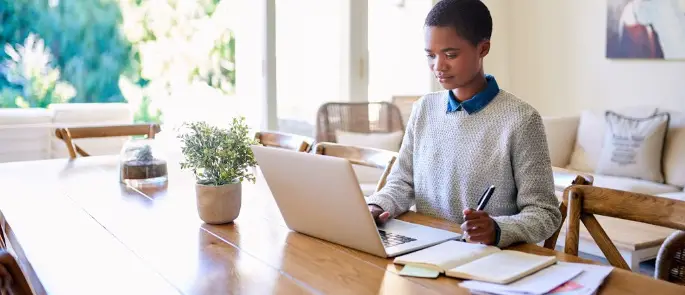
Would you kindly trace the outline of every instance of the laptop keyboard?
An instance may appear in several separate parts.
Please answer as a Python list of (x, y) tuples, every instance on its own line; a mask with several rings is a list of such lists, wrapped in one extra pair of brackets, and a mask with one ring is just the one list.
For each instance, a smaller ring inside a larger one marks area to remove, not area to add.
[(414, 241), (416, 241), (416, 239), (392, 233), (388, 233), (383, 230), (379, 230), (379, 233), (384, 247), (390, 247)]

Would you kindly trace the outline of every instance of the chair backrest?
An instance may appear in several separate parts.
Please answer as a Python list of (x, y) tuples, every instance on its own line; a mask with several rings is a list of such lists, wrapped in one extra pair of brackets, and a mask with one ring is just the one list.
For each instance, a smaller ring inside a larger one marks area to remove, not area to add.
[(35, 294), (31, 288), (25, 275), (19, 266), (15, 258), (10, 253), (3, 249), (0, 249), (0, 267), (3, 267), (7, 272), (11, 278), (12, 283), (9, 287), (11, 294), (20, 295), (30, 295)]
[(563, 202), (567, 208), (567, 216), (568, 220), (565, 244), (565, 253), (578, 256), (580, 224), (581, 220), (587, 230), (595, 241), (611, 265), (629, 270), (629, 267), (617, 249), (597, 220), (595, 214), (680, 230), (685, 230), (685, 201), (678, 200), (631, 192), (607, 188), (584, 185), (571, 185), (564, 191)]
[[(544, 242), (544, 247), (555, 251), (558, 238), (560, 234), (561, 229), (566, 219), (567, 212), (567, 208), (563, 201), (559, 206), (562, 217), (561, 222), (559, 228), (555, 231), (553, 235)], [(594, 181), (594, 177), (589, 174), (578, 174), (574, 179), (569, 185), (593, 185)]]
[(336, 137), (336, 130), (361, 133), (389, 132), (404, 131), (404, 126), (401, 113), (397, 106), (389, 102), (330, 102), (322, 105), (317, 112), (316, 133), (316, 142), (337, 142)]
[(655, 266), (654, 278), (667, 281), (681, 285), (685, 285), (685, 231), (675, 231), (668, 237), (667, 237), (657, 254)]
[(111, 137), (128, 136), (145, 135), (148, 139), (153, 139), (157, 133), (161, 131), (160, 124), (126, 124), (122, 125), (73, 127), (59, 128), (55, 130), (56, 137), (64, 141), (69, 152), (70, 158), (77, 158), (77, 153), (83, 156), (89, 156), (89, 154), (73, 142), (74, 139), (88, 138)]
[(315, 153), (321, 155), (338, 157), (347, 159), (352, 164), (381, 169), (383, 170), (383, 172), (376, 187), (376, 191), (380, 190), (385, 184), (389, 173), (397, 158), (398, 153), (390, 151), (372, 148), (352, 146), (333, 143), (322, 142), (316, 144), (314, 148)]
[(255, 139), (259, 141), (260, 144), (264, 146), (281, 148), (293, 150), (300, 152), (309, 152), (313, 145), (314, 139), (309, 137), (286, 133), (273, 131), (261, 131), (255, 133)]

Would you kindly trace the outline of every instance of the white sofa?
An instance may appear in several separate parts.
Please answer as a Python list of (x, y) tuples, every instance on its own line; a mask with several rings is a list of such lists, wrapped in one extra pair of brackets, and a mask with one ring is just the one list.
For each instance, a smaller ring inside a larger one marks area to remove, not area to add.
[[(548, 117), (544, 119), (550, 153), (555, 173), (555, 186), (562, 189), (570, 184), (568, 174), (582, 173), (594, 175), (594, 186), (605, 187), (672, 198), (685, 201), (685, 116), (682, 112), (666, 110), (671, 116), (662, 156), (664, 183), (626, 177), (598, 174), (589, 169), (579, 169), (580, 166), (592, 167), (599, 156), (597, 148), (601, 148), (604, 130), (605, 126), (597, 124), (596, 120), (603, 118), (604, 111), (583, 111), (580, 115), (560, 117)], [(644, 107), (640, 108), (625, 108), (617, 110), (617, 112), (637, 117), (649, 115), (654, 112), (655, 108)], [(584, 137), (585, 141), (599, 142), (599, 146), (582, 147), (578, 136)], [(591, 163), (578, 163), (583, 161)]]
[[(83, 103), (81, 104), (52, 104), (46, 109), (39, 108), (19, 109), (0, 109), (0, 162), (7, 162), (63, 158), (67, 158), (68, 154), (65, 144), (54, 136), (54, 131), (56, 127), (101, 124), (129, 124), (133, 122), (133, 111), (129, 105), (124, 103)], [(94, 155), (117, 154), (125, 142), (126, 137), (118, 137), (114, 138), (82, 139), (75, 140), (83, 149)]]
[[(558, 198), (577, 173), (588, 174), (594, 176), (594, 186), (604, 187), (653, 195), (666, 198), (685, 200), (685, 112), (659, 109), (655, 107), (643, 106), (612, 110), (618, 113), (637, 118), (643, 118), (653, 114), (656, 110), (670, 113), (670, 119), (661, 156), (662, 162), (663, 183), (642, 179), (597, 173), (591, 168), (597, 164), (603, 143), (605, 127), (604, 110), (584, 111), (577, 115), (558, 117), (545, 117), (544, 121), (554, 173), (555, 185)], [(634, 268), (641, 262), (655, 257), (661, 242), (672, 230), (654, 226), (610, 218), (601, 218), (601, 223), (629, 265)], [(581, 232), (581, 239), (579, 251), (599, 256), (604, 256), (588, 235)], [(561, 236), (557, 246), (563, 245), (564, 241)]]

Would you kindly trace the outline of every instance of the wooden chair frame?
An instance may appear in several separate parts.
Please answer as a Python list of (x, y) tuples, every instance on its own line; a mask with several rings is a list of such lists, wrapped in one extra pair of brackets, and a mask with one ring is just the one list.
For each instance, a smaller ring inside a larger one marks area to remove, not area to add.
[(309, 137), (286, 133), (274, 131), (261, 131), (255, 133), (255, 139), (258, 140), (261, 145), (271, 147), (283, 148), (293, 150), (300, 152), (310, 152), (314, 143), (314, 139)]
[(0, 266), (4, 267), (9, 274), (12, 280), (12, 284), (10, 285), (10, 289), (12, 290), (11, 294), (22, 295), (30, 295), (34, 294), (34, 293), (25, 275), (21, 269), (16, 259), (6, 250), (2, 249), (0, 252)]
[(344, 158), (353, 164), (382, 169), (384, 170), (376, 186), (376, 191), (378, 191), (385, 186), (388, 176), (397, 158), (398, 154), (395, 152), (379, 149), (346, 145), (334, 143), (322, 142), (315, 145), (314, 150), (316, 154)]
[(65, 142), (71, 159), (77, 158), (77, 153), (85, 157), (90, 156), (89, 154), (73, 142), (74, 139), (89, 138), (110, 137), (145, 135), (150, 139), (154, 139), (155, 135), (161, 131), (161, 128), (159, 124), (125, 124), (121, 125), (99, 126), (68, 127), (55, 129), (55, 136)]
[[(559, 206), (562, 217), (561, 222), (559, 228), (555, 231), (553, 235), (544, 242), (544, 247), (551, 250), (555, 250), (559, 235), (562, 227), (566, 219), (567, 213), (567, 209), (566, 205), (562, 201)], [(570, 185), (592, 185), (594, 182), (594, 177), (591, 175), (577, 175), (575, 179), (571, 183)]]
[(671, 199), (644, 194), (586, 185), (571, 185), (565, 189), (563, 203), (567, 208), (567, 214), (568, 220), (564, 253), (578, 256), (580, 224), (582, 222), (611, 265), (628, 270), (630, 270), (628, 265), (595, 217), (595, 214), (638, 222), (680, 230), (685, 230), (685, 201)]

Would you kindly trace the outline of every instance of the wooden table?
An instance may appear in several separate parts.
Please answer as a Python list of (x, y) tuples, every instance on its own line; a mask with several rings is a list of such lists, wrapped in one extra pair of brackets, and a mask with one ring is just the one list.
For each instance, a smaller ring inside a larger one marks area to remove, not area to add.
[[(424, 279), (398, 276), (399, 269), (389, 260), (376, 257), (293, 232), (287, 228), (263, 179), (259, 177), (256, 184), (245, 184), (243, 190), (243, 206), (239, 218), (232, 224), (213, 226), (202, 223), (196, 214), (193, 180), (190, 175), (172, 168), (168, 188), (137, 191), (119, 184), (116, 157), (90, 157), (73, 160), (51, 160), (0, 165), (0, 209), (4, 213), (3, 231), (38, 293), (67, 294), (327, 294), (335, 293), (362, 294), (388, 293), (393, 294), (469, 294), (468, 290), (458, 287), (458, 281), (450, 278)], [(628, 271), (614, 269), (599, 294), (685, 294), (685, 288)], [(458, 225), (416, 214), (407, 213), (401, 219), (459, 232)], [(533, 245), (519, 245), (512, 249), (546, 255), (555, 255), (566, 262), (582, 260)]]

